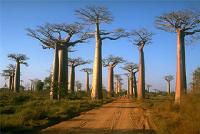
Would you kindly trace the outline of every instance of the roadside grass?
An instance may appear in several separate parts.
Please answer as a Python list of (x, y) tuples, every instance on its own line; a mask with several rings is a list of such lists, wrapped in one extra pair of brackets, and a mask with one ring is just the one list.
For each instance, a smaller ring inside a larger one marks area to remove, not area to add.
[(49, 91), (38, 92), (24, 91), (19, 93), (15, 93), (4, 90), (0, 90), (0, 125), (2, 133), (35, 133), (41, 129), (50, 126), (59, 122), (65, 120), (69, 119), (78, 115), (82, 112), (95, 108), (99, 107), (104, 104), (112, 101), (112, 99), (95, 100), (91, 100), (86, 94), (82, 93), (82, 97), (78, 92), (77, 94), (69, 95), (65, 98), (58, 101), (57, 100), (49, 101)]
[(200, 134), (200, 94), (195, 94), (189, 93), (183, 97), (180, 105), (178, 105), (174, 104), (174, 95), (169, 95), (171, 96), (159, 94), (155, 95), (150, 95), (149, 99), (147, 99), (143, 101), (135, 101), (145, 109), (148, 109), (151, 113), (152, 118), (156, 126), (157, 132), (159, 134)]

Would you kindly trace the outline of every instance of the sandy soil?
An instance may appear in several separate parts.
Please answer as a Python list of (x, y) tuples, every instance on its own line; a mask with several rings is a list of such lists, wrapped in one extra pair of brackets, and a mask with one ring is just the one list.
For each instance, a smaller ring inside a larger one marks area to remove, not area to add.
[(152, 129), (154, 129), (153, 125), (148, 116), (147, 111), (139, 107), (126, 98), (120, 98), (97, 109), (94, 109), (84, 113), (79, 116), (74, 118), (70, 120), (61, 122), (55, 125), (42, 130), (41, 133), (44, 134), (48, 133), (57, 134), (145, 134), (153, 134), (157, 133)]

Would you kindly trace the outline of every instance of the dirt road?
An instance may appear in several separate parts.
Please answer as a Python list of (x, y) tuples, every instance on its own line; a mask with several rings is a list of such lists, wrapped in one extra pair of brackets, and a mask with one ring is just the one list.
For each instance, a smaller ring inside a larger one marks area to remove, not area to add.
[(60, 123), (45, 129), (40, 133), (44, 134), (46, 133), (63, 134), (144, 134), (142, 133), (149, 134), (153, 134), (157, 133), (153, 130), (153, 125), (150, 121), (148, 116), (146, 110), (143, 109), (139, 107), (134, 104), (129, 100), (125, 98), (117, 99), (117, 100), (105, 105), (100, 108), (91, 110), (87, 112), (82, 114), (79, 116), (67, 121), (64, 121)]

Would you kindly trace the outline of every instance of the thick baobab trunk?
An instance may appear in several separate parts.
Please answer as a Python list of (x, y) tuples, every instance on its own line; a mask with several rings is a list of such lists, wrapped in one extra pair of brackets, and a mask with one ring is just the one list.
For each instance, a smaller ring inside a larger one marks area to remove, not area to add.
[(133, 72), (130, 72), (130, 80), (129, 85), (130, 83), (129, 88), (129, 93), (132, 98), (133, 96)]
[(86, 89), (87, 93), (90, 93), (89, 84), (89, 74), (90, 73), (86, 72)]
[[(53, 99), (57, 99), (58, 95), (58, 47), (56, 44), (54, 51), (54, 59), (52, 67), (52, 73), (51, 84), (50, 93), (50, 97), (51, 101)], [(33, 82), (31, 82), (31, 86), (32, 90), (34, 90), (34, 86)]]
[(69, 90), (71, 90), (71, 93), (74, 93), (75, 79), (75, 67), (72, 65), (71, 64), (70, 71), (70, 75), (69, 86)]
[(138, 99), (141, 99), (145, 98), (145, 70), (144, 59), (144, 55), (143, 48), (140, 48), (139, 51), (139, 65), (138, 80)]
[(185, 55), (184, 38), (184, 32), (181, 30), (177, 30), (177, 61), (176, 78), (176, 88), (175, 99), (175, 103), (179, 104), (181, 99), (182, 94), (185, 92), (187, 87), (186, 86), (186, 76), (185, 59)]
[(67, 93), (68, 91), (67, 87), (68, 88), (67, 86), (68, 82), (68, 64), (67, 66), (68, 62), (68, 53), (67, 49), (68, 49), (66, 45), (62, 45), (61, 49), (59, 49), (59, 65), (58, 78), (59, 94), (60, 97), (65, 96)]
[(137, 92), (137, 88), (136, 75), (135, 77), (136, 72), (134, 72), (133, 75), (133, 85), (135, 98), (137, 98), (137, 94), (138, 96)]
[(9, 78), (9, 90), (11, 90), (12, 82), (12, 75), (10, 75)]
[(100, 36), (99, 25), (97, 22), (96, 27), (96, 32), (95, 36), (96, 40), (95, 55), (94, 61), (93, 74), (92, 89), (91, 98), (94, 99), (101, 99), (103, 98), (102, 89), (102, 51), (101, 53), (102, 46), (102, 42)]
[(20, 64), (18, 60), (16, 63), (15, 77), (14, 84), (14, 90), (15, 92), (19, 92), (20, 84)]
[(170, 81), (167, 81), (167, 92), (169, 96), (170, 94)]
[(113, 97), (114, 96), (113, 85), (113, 68), (110, 64), (108, 67), (108, 97)]

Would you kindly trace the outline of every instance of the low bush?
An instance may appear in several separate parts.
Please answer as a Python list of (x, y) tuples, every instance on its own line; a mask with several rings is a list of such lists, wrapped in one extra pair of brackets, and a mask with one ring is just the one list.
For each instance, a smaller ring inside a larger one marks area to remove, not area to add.
[(81, 94), (85, 96), (81, 96), (79, 93), (75, 94), (69, 94), (65, 99), (49, 101), (49, 92), (47, 91), (38, 92), (24, 91), (19, 93), (15, 93), (7, 91), (0, 91), (0, 115), (1, 113), (0, 123), (1, 131), (2, 131), (6, 133), (12, 132), (10, 133), (28, 133), (31, 131), (35, 132), (38, 129), (40, 129), (59, 122), (60, 121), (64, 120), (69, 119), (80, 114), (82, 112), (101, 106), (101, 105), (111, 101), (111, 99), (99, 100), (90, 100), (90, 98), (85, 95), (87, 95), (88, 94)]

